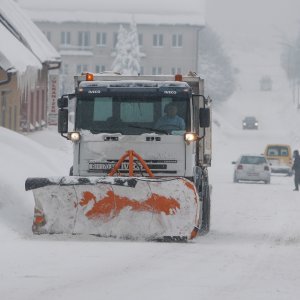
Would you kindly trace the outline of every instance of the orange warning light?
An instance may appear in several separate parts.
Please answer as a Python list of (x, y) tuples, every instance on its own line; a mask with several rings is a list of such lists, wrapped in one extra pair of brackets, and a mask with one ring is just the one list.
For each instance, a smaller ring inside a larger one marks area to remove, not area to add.
[(175, 81), (182, 81), (182, 75), (180, 74), (176, 74), (175, 77)]
[(93, 81), (94, 79), (94, 74), (90, 73), (86, 73), (86, 81)]

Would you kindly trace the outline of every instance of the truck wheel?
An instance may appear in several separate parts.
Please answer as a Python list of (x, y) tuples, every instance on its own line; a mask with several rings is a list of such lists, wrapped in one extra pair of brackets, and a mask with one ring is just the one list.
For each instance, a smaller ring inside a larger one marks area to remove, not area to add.
[(203, 200), (202, 215), (202, 222), (200, 232), (201, 235), (206, 234), (209, 232), (210, 228), (210, 212), (211, 204), (210, 193), (210, 189), (208, 185), (204, 194)]

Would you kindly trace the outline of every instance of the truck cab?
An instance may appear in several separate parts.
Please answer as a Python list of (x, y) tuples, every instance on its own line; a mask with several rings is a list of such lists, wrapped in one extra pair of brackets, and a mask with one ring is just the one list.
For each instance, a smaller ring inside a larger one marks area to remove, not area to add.
[[(211, 135), (209, 102), (203, 95), (203, 80), (194, 76), (142, 76), (94, 75), (89, 73), (81, 76), (75, 76), (75, 103), (74, 107), (75, 121), (73, 131), (68, 133), (67, 137), (74, 141), (73, 175), (84, 176), (100, 176), (107, 175), (123, 154), (131, 148), (142, 157), (149, 167), (154, 175), (160, 177), (171, 176), (193, 178), (195, 174), (195, 167), (205, 167), (210, 166), (211, 158)], [(143, 167), (137, 162), (134, 167), (137, 174), (147, 176)], [(128, 173), (128, 161), (123, 161), (119, 173)], [(61, 113), (67, 109), (63, 106), (66, 101), (61, 100), (59, 105)], [(174, 116), (167, 115), (170, 108), (173, 112)], [(62, 134), (69, 131), (60, 129)]]

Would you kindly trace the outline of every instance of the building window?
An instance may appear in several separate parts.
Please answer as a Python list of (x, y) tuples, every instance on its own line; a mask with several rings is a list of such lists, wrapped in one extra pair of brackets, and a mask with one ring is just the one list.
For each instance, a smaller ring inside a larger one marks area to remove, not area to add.
[(42, 100), (41, 98), (42, 110), (41, 108), (42, 112), (41, 118), (44, 122), (46, 119), (46, 113), (45, 98), (45, 92), (46, 91), (42, 90)]
[(15, 104), (14, 109), (14, 130), (17, 131), (18, 130), (17, 125), (17, 108)]
[(161, 75), (162, 73), (162, 68), (160, 67), (153, 67), (152, 70), (152, 75)]
[(38, 127), (39, 126), (38, 122), (40, 121), (40, 93), (38, 89), (36, 92), (36, 118), (35, 116), (36, 122), (35, 127)]
[(103, 65), (96, 65), (95, 69), (96, 73), (100, 73), (105, 72), (105, 66)]
[(138, 35), (138, 40), (139, 46), (143, 46), (143, 35), (144, 34), (140, 33)]
[(13, 108), (9, 107), (9, 123), (8, 128), (11, 129), (12, 129), (12, 109)]
[(89, 47), (90, 45), (90, 32), (86, 31), (80, 31), (78, 34), (78, 45), (82, 47)]
[(2, 93), (1, 91), (1, 99), (2, 97), (1, 102), (1, 126), (4, 127), (6, 126), (6, 112), (8, 99), (7, 98), (7, 94), (4, 90)]
[(179, 48), (177, 47), (182, 47), (183, 45), (183, 39), (182, 34), (173, 34), (172, 37), (172, 47)]
[(171, 72), (172, 75), (178, 74), (182, 74), (181, 69), (180, 67), (172, 67)]
[(89, 71), (88, 70), (88, 66), (85, 64), (78, 64), (76, 70), (77, 70), (77, 74), (81, 74), (81, 73)]
[(97, 46), (101, 47), (105, 47), (107, 43), (107, 36), (106, 32), (98, 32), (96, 36), (96, 42)]
[(71, 34), (72, 33), (63, 31), (62, 33), (61, 31), (61, 45), (66, 46), (70, 45), (71, 43)]
[(153, 37), (153, 46), (156, 47), (163, 47), (163, 34), (154, 34)]

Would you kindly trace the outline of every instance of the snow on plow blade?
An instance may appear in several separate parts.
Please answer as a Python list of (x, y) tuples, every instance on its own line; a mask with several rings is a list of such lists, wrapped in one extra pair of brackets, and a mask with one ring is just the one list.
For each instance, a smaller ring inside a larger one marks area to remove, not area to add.
[(194, 238), (197, 234), (200, 222), (199, 218), (200, 204), (197, 191), (193, 183), (186, 179), (180, 178), (151, 179), (143, 177), (111, 177), (71, 177), (49, 178), (27, 178), (25, 185), (25, 190), (33, 190), (35, 206), (33, 225), (33, 233), (39, 233), (91, 234), (108, 237), (155, 240), (186, 240)]

